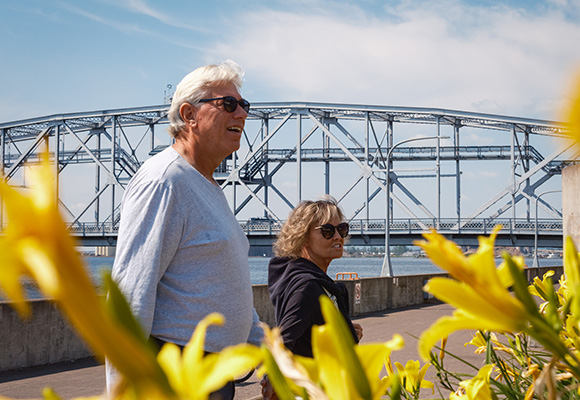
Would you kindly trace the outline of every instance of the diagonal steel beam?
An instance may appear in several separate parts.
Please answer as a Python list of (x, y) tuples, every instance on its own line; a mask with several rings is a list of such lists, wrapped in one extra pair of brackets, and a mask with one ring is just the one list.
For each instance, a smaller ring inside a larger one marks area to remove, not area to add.
[(397, 186), (410, 200), (430, 218), (433, 219), (437, 217), (430, 212), (428, 208), (410, 191), (402, 184), (396, 175), (392, 170), (390, 175), (395, 175), (396, 178), (390, 181)]
[(118, 180), (116, 176), (112, 173), (108, 169), (83, 142), (73, 130), (64, 122), (64, 125), (68, 132), (72, 135), (79, 141), (80, 145), (83, 149), (93, 160), (97, 164), (102, 168), (103, 168), (111, 180), (113, 182), (120, 187), (123, 188), (123, 186)]
[(16, 171), (17, 169), (21, 167), (21, 163), (36, 149), (43, 139), (49, 135), (53, 127), (48, 127), (38, 134), (35, 138), (32, 143), (21, 155), (6, 174), (5, 176), (5, 180), (8, 181)]
[[(366, 205), (364, 202), (359, 208), (355, 210), (351, 217), (348, 220), (350, 221), (354, 219), (366, 206)], [(381, 187), (379, 187), (369, 196), (368, 201), (369, 203), (384, 189)]]
[(245, 183), (239, 180), (239, 184), (245, 188), (250, 194), (253, 198), (259, 202), (264, 210), (275, 219), (279, 221), (280, 221), (280, 218), (262, 201)]
[(70, 225), (71, 226), (72, 226), (78, 222), (78, 221), (84, 214), (94, 203), (109, 186), (108, 182), (93, 198), (89, 203), (81, 212)]
[[(537, 181), (523, 189), (521, 193), (516, 196), (516, 205), (525, 195), (525, 197), (530, 199), (534, 198), (526, 194), (526, 192), (533, 193), (535, 190), (552, 177), (552, 175), (544, 175)], [(510, 209), (511, 209), (511, 198), (504, 206), (500, 207), (497, 211), (490, 215), (490, 219), (493, 220), (497, 218)]]
[(343, 127), (338, 120), (334, 120), (333, 123), (345, 136), (351, 140), (351, 142), (361, 149), (364, 149), (364, 146), (361, 145), (350, 133), (350, 132)]
[[(76, 147), (65, 161), (69, 161), (73, 159), (83, 148), (80, 145)], [(91, 130), (85, 139), (84, 138), (83, 144), (85, 144), (86, 145), (88, 141), (92, 138), (96, 131)], [(66, 163), (63, 163), (59, 171), (61, 173), (68, 164), (68, 162), (64, 162)], [(104, 132), (104, 129), (102, 129), (101, 132)]]
[(505, 196), (512, 193), (513, 187), (519, 187), (522, 184), (530, 177), (539, 171), (551, 161), (569, 149), (575, 144), (569, 143), (561, 146), (558, 149), (532, 168), (517, 179), (514, 186), (510, 183), (505, 189), (498, 193), (472, 214), (462, 221), (462, 226), (480, 215)]
[(273, 190), (289, 207), (291, 209), (295, 208), (294, 207), (294, 206), (286, 197), (283, 193), (281, 193), (275, 185), (270, 185), (269, 188)]
[[(269, 141), (285, 124), (292, 116), (292, 113), (289, 113), (280, 123), (277, 127), (270, 132), (268, 134), (262, 141), (254, 150), (247, 153), (245, 158), (242, 162), (235, 170), (239, 170), (247, 165), (255, 154), (257, 154)], [(234, 171), (230, 174), (230, 176), (225, 180), (228, 181), (235, 176)]]
[[(371, 168), (362, 164), (357, 157), (353, 155), (347, 147), (325, 126), (319, 121), (310, 113), (308, 113), (310, 119), (324, 131), (336, 145), (342, 149), (345, 153), (362, 171), (364, 177), (370, 177), (377, 184), (382, 187), (386, 191), (390, 189), (376, 177)], [(392, 197), (395, 202), (410, 216), (418, 220), (419, 219), (398, 197), (393, 195)], [(421, 223), (426, 230), (427, 227)]]

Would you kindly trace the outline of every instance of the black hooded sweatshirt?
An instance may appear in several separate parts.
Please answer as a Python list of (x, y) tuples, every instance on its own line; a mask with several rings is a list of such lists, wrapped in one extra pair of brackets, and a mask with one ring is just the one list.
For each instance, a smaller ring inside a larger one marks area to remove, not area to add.
[(335, 282), (315, 264), (304, 258), (292, 259), (284, 257), (275, 257), (270, 260), (268, 268), (268, 286), (270, 297), (275, 309), (276, 324), (280, 327), (283, 340), (286, 347), (295, 354), (312, 358), (311, 335), (313, 325), (323, 325), (325, 322), (320, 308), (319, 297), (326, 294), (324, 288), (335, 298), (339, 310), (344, 317), (353, 335), (354, 340), (358, 343), (357, 336), (349, 316), (348, 292), (344, 284)]

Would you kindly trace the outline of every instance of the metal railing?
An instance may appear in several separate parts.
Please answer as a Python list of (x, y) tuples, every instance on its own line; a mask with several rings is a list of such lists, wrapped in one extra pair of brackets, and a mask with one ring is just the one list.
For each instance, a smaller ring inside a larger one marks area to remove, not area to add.
[[(534, 234), (536, 227), (536, 221), (525, 219), (481, 219), (393, 219), (390, 223), (390, 234), (415, 234), (434, 229), (442, 233), (467, 234), (489, 234), (496, 225), (502, 224), (502, 232)], [(254, 218), (246, 221), (239, 221), (241, 227), (247, 235), (276, 235), (280, 230), (285, 221), (280, 221), (258, 218)], [(100, 223), (89, 223), (78, 222), (68, 228), (73, 236), (117, 236), (117, 227), (110, 222)], [(379, 235), (385, 233), (385, 219), (355, 219), (350, 221), (350, 235)], [(537, 228), (539, 233), (559, 235), (563, 233), (563, 223), (561, 219), (537, 219)]]

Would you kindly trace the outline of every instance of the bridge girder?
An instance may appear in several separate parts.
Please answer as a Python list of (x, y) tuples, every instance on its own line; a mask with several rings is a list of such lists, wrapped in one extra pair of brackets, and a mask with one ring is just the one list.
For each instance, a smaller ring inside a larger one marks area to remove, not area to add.
[[(531, 206), (541, 188), (569, 164), (566, 145), (556, 146), (546, 155), (547, 144), (565, 135), (565, 127), (559, 122), (440, 109), (359, 105), (289, 102), (253, 104), (248, 116), (240, 150), (227, 159), (215, 174), (239, 220), (255, 217), (283, 220), (291, 208), (303, 199), (329, 193), (338, 199), (347, 217), (368, 220), (385, 214), (388, 206), (391, 216), (420, 220), (424, 218), (455, 218), (463, 224), (472, 219), (485, 218), (491, 222), (511, 211), (514, 220), (518, 204), (528, 219), (532, 219)], [(172, 142), (168, 134), (157, 134), (167, 123), (168, 104), (148, 107), (56, 115), (0, 124), (0, 161), (4, 178), (16, 186), (26, 186), (26, 165), (38, 162), (41, 142), (46, 139), (57, 176), (59, 199), (72, 225), (111, 224), (114, 230), (118, 221), (118, 210), (124, 187), (143, 161)], [(462, 177), (463, 167), (469, 162), (482, 163), (484, 169), (499, 168), (504, 182), (498, 182), (493, 195), (469, 192), (469, 197), (478, 197), (480, 203), (469, 207), (467, 218), (462, 192), (466, 182)], [(395, 147), (401, 139), (407, 140), (418, 135), (441, 136), (449, 133), (450, 140), (434, 139), (431, 146)], [(554, 196), (541, 199), (539, 204), (556, 219), (561, 218), (559, 199)], [(442, 180), (453, 180), (453, 190), (442, 189)], [(470, 140), (471, 136), (495, 142), (483, 145)], [(86, 171), (91, 169), (93, 177), (90, 182)], [(387, 205), (385, 193), (388, 189), (390, 196)]]

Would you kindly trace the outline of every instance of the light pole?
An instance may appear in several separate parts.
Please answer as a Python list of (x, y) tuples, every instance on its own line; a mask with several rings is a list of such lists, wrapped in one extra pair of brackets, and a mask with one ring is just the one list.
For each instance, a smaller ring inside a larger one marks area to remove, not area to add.
[(545, 194), (561, 192), (561, 190), (549, 190), (551, 191), (546, 191), (539, 194), (535, 199), (535, 223), (534, 246), (534, 255), (532, 268), (537, 268), (539, 267), (538, 258), (538, 203), (540, 199), (540, 197), (544, 195)]
[(398, 142), (391, 147), (387, 153), (386, 162), (386, 204), (385, 233), (385, 254), (381, 271), (381, 276), (386, 276), (393, 277), (393, 270), (390, 257), (390, 184), (390, 161), (393, 150), (400, 145), (406, 143), (414, 141), (433, 139), (446, 139), (450, 136), (428, 136), (424, 137), (419, 137), (407, 139)]

